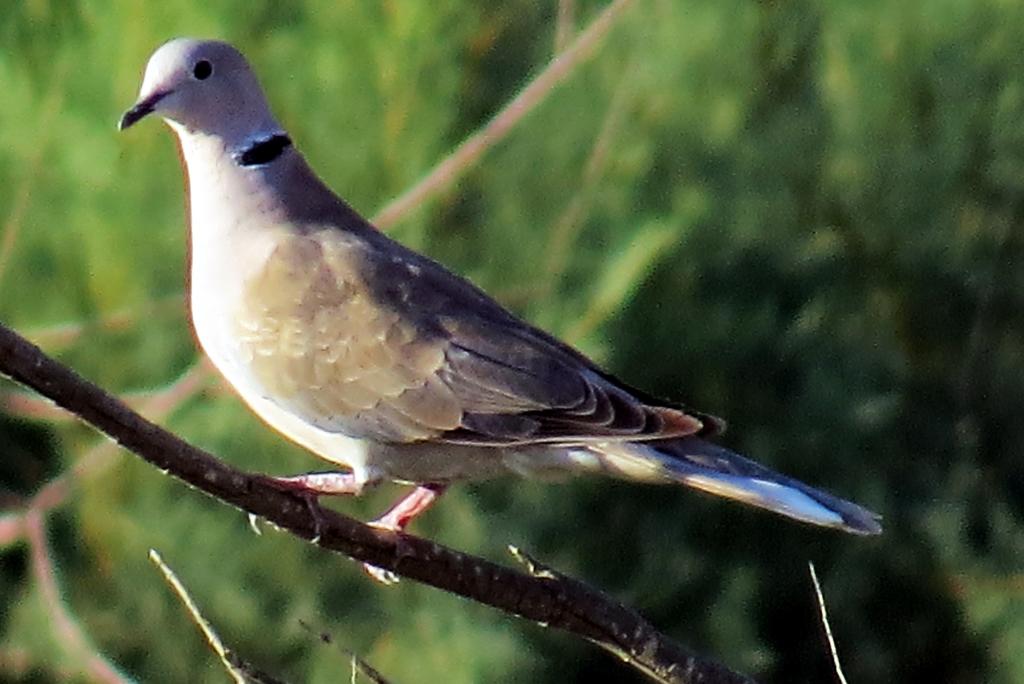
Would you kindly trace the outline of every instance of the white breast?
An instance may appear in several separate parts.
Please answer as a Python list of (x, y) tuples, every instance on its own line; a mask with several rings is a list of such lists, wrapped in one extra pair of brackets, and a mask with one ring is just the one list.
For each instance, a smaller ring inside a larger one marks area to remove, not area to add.
[(314, 428), (272, 401), (250, 371), (240, 351), (233, 322), (238, 311), (245, 282), (265, 263), (280, 236), (287, 233), (282, 211), (259, 171), (239, 168), (217, 138), (197, 135), (169, 121), (179, 137), (188, 172), (191, 212), (191, 307), (193, 323), (200, 344), (215, 366), (257, 415), (288, 438), (325, 459), (349, 467), (360, 481), (376, 480), (382, 475), (369, 464), (366, 444), (343, 435)]

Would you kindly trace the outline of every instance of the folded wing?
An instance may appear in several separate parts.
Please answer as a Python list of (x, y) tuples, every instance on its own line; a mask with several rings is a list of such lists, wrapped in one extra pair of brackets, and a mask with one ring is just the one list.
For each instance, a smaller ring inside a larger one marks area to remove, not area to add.
[(255, 376), (275, 402), (322, 429), (387, 442), (439, 440), (462, 444), (512, 445), (544, 442), (574, 444), (605, 440), (648, 440), (714, 432), (720, 425), (715, 419), (674, 407), (655, 404), (604, 373), (576, 351), (511, 315), (470, 283), (394, 243), (376, 240), (331, 229), (284, 239), (260, 273), (249, 283), (238, 338)]

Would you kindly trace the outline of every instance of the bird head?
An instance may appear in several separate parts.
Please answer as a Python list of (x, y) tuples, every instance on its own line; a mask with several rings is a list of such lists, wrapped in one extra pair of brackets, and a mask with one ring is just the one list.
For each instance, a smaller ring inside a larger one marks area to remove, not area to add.
[(154, 112), (170, 123), (180, 133), (205, 134), (222, 138), (227, 147), (235, 147), (280, 130), (270, 111), (260, 84), (243, 55), (230, 45), (220, 41), (179, 38), (166, 43), (157, 49), (148, 62), (137, 102), (120, 118), (119, 129), (124, 130)]

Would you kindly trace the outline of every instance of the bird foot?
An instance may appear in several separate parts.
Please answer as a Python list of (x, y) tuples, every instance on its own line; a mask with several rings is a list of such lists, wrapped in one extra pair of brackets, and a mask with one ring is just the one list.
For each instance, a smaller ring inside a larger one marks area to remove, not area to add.
[(315, 544), (320, 540), (324, 517), (318, 501), (320, 496), (352, 495), (353, 496), (361, 494), (367, 482), (356, 479), (353, 473), (333, 472), (316, 472), (289, 477), (261, 476), (268, 484), (282, 491), (298, 495), (304, 500), (312, 518), (314, 526), (312, 540)]
[(266, 476), (269, 481), (275, 486), (286, 491), (311, 493), (318, 496), (323, 495), (333, 496), (340, 495), (359, 496), (368, 483), (364, 481), (357, 479), (353, 473), (335, 472), (315, 472), (286, 477)]
[[(408, 494), (395, 503), (390, 509), (381, 516), (367, 524), (376, 528), (401, 533), (413, 519), (429, 508), (446, 489), (448, 485), (431, 483), (418, 486), (414, 491)], [(363, 568), (370, 577), (386, 585), (392, 585), (399, 581), (398, 575), (391, 571), (364, 563)], [(404, 540), (399, 534), (396, 549), (396, 559), (408, 554)]]

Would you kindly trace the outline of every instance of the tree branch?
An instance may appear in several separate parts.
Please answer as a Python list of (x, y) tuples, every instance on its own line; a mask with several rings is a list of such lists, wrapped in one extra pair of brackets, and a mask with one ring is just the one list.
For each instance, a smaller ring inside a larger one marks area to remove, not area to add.
[(411, 209), (444, 189), (473, 164), (489, 149), (506, 136), (509, 130), (542, 101), (581, 64), (592, 56), (598, 45), (633, 0), (613, 0), (575, 39), (568, 47), (553, 58), (540, 74), (535, 77), (484, 126), (464, 141), (411, 188), (390, 202), (371, 219), (380, 230), (387, 230), (402, 216), (408, 214)]
[(282, 491), (264, 476), (239, 471), (137, 414), (121, 401), (54, 360), (9, 328), (0, 324), (0, 372), (52, 400), (158, 468), (247, 513), (263, 517), (271, 523), (321, 547), (478, 602), (586, 638), (611, 651), (655, 681), (674, 684), (751, 682), (717, 663), (692, 653), (663, 635), (634, 611), (591, 587), (530, 562), (531, 574), (516, 571), (420, 538), (371, 527), (319, 505), (295, 492)]

